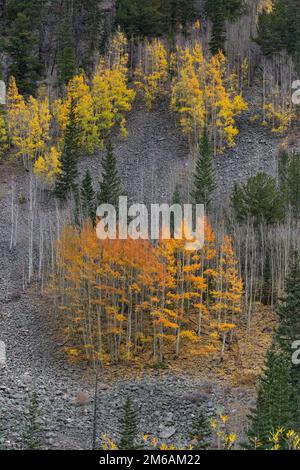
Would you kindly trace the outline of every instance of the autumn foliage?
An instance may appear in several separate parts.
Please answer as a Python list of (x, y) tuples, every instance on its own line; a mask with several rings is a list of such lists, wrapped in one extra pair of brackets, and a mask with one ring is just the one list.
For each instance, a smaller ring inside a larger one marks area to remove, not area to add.
[(135, 91), (129, 88), (127, 67), (128, 57), (126, 50), (127, 40), (121, 32), (117, 31), (111, 42), (110, 48), (106, 56), (101, 58), (97, 69), (90, 83), (84, 73), (74, 76), (69, 82), (65, 91), (65, 96), (57, 99), (51, 103), (46, 95), (45, 90), (41, 89), (37, 99), (31, 96), (27, 99), (19, 93), (14, 77), (10, 78), (8, 90), (7, 111), (8, 129), (12, 153), (16, 157), (21, 157), (41, 180), (51, 186), (60, 170), (60, 156), (64, 141), (64, 134), (68, 125), (71, 103), (75, 103), (75, 110), (80, 137), (80, 146), (84, 154), (93, 154), (103, 146), (104, 141), (109, 135), (113, 128), (118, 127), (123, 138), (127, 136), (125, 115), (131, 108), (135, 95)]
[(206, 239), (203, 249), (197, 252), (186, 251), (184, 240), (161, 240), (156, 247), (147, 240), (115, 240), (99, 241), (93, 228), (86, 224), (81, 230), (70, 227), (65, 228), (57, 245), (57, 272), (51, 285), (54, 298), (66, 324), (67, 352), (72, 357), (86, 357), (89, 361), (117, 362), (121, 360), (137, 360), (148, 357), (161, 362), (167, 357), (178, 357), (183, 348), (188, 348), (196, 356), (221, 349), (221, 341), (224, 331), (232, 333), (241, 308), (242, 286), (236, 270), (234, 256), (229, 238), (224, 239), (224, 254), (217, 249), (214, 232), (206, 222)]

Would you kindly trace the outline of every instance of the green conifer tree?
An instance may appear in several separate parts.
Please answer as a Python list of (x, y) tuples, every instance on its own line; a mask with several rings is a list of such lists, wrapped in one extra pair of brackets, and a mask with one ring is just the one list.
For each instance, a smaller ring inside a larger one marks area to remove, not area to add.
[(280, 155), (279, 160), (279, 178), (281, 191), (285, 201), (287, 208), (290, 207), (296, 217), (300, 217), (300, 153), (295, 151), (290, 154), (285, 151)]
[(194, 1), (188, 0), (166, 0), (161, 2), (162, 4), (162, 11), (164, 26), (164, 31), (168, 32), (172, 35), (180, 30), (185, 33), (187, 30), (187, 26), (193, 22), (196, 18)]
[(64, 201), (70, 193), (76, 189), (76, 180), (78, 173), (77, 167), (80, 154), (80, 146), (79, 142), (80, 132), (78, 127), (74, 101), (72, 101), (70, 108), (68, 123), (65, 131), (64, 140), (64, 144), (60, 164), (61, 173), (58, 174), (54, 190), (56, 197)]
[(225, 12), (223, 0), (210, 0), (209, 5), (209, 16), (211, 20), (212, 24), (212, 34), (210, 42), (210, 49), (212, 54), (217, 54), (220, 50), (224, 52), (225, 32)]
[(211, 434), (211, 429), (210, 424), (202, 408), (200, 407), (196, 416), (193, 422), (192, 427), (190, 434), (190, 439), (195, 442), (193, 444), (193, 449), (200, 450), (206, 450), (209, 446), (209, 441)]
[(204, 204), (207, 211), (212, 203), (213, 192), (217, 189), (215, 171), (212, 159), (212, 152), (208, 136), (206, 129), (205, 129), (202, 136), (200, 144), (199, 153), (199, 157), (197, 161), (195, 173), (194, 178), (194, 185), (193, 190), (191, 196), (194, 204)]
[(294, 424), (293, 429), (299, 432), (300, 430), (300, 370), (299, 365), (293, 364), (291, 360), (293, 343), (300, 340), (300, 318), (299, 314), (300, 310), (300, 258), (297, 256), (295, 261), (291, 268), (286, 281), (285, 295), (278, 308), (279, 325), (275, 335), (275, 341), (276, 343), (286, 356), (287, 360), (291, 362), (291, 382), (293, 390), (292, 402), (294, 406)]
[(74, 36), (70, 15), (65, 14), (60, 23), (58, 33), (58, 44), (57, 67), (57, 72), (58, 86), (62, 88), (73, 78), (76, 73), (77, 69), (75, 49), (75, 45)]
[(96, 206), (95, 199), (95, 192), (93, 188), (93, 184), (91, 175), (89, 170), (87, 170), (84, 178), (82, 182), (81, 193), (81, 202), (82, 210), (84, 218), (90, 218), (94, 225), (95, 221)]
[(181, 202), (181, 193), (179, 184), (176, 184), (172, 199), (172, 204), (180, 204)]
[(299, 65), (299, 51), (298, 47), (300, 43), (300, 17), (299, 0), (274, 0), (271, 12), (263, 10), (260, 15), (258, 22), (258, 32), (256, 40), (266, 55), (272, 54), (284, 49), (293, 56), (296, 65)]
[(97, 199), (98, 205), (105, 204), (111, 204), (118, 208), (119, 197), (122, 195), (121, 190), (121, 185), (120, 180), (118, 175), (117, 162), (116, 158), (113, 151), (113, 147), (110, 141), (107, 146), (107, 152), (105, 157), (102, 163), (102, 181), (100, 184), (100, 189), (97, 195)]
[(41, 448), (42, 443), (41, 438), (42, 428), (39, 421), (41, 414), (38, 399), (36, 393), (34, 393), (31, 398), (28, 410), (25, 416), (25, 430), (23, 436), (23, 444), (25, 449), (30, 450), (37, 450)]
[(39, 79), (41, 75), (42, 66), (37, 53), (37, 40), (32, 30), (32, 18), (24, 12), (18, 11), (8, 28), (8, 33), (5, 45), (5, 49), (11, 60), (9, 67), (9, 74), (15, 76), (20, 92), (27, 95), (34, 95), (36, 88), (36, 83)]
[(140, 36), (153, 36), (163, 34), (163, 16), (161, 6), (161, 0), (145, 0), (141, 3), (140, 0), (117, 0), (116, 17), (116, 21), (129, 36), (135, 35)]
[(250, 443), (250, 447), (255, 447), (255, 442), (258, 440), (262, 449), (266, 449), (270, 448), (270, 433), (276, 431), (282, 427), (288, 430), (293, 428), (294, 421), (293, 416), (292, 388), (291, 383), (290, 364), (291, 360), (286, 357), (281, 351), (276, 349), (273, 345), (267, 353), (266, 366), (264, 374), (260, 380), (256, 405), (249, 415), (250, 425), (247, 435)]
[(133, 406), (131, 399), (128, 397), (125, 402), (123, 409), (123, 415), (120, 421), (121, 435), (119, 446), (120, 450), (137, 450), (138, 430), (138, 423), (137, 414)]
[(249, 178), (245, 184), (235, 185), (231, 200), (232, 206), (237, 220), (241, 222), (245, 222), (248, 218), (253, 220), (255, 224), (265, 223), (270, 224), (275, 223), (283, 219), (285, 214), (285, 207), (281, 192), (275, 179), (260, 171), (256, 176)]
[(245, 4), (245, 0), (208, 0), (207, 5), (207, 12), (210, 19), (212, 23), (212, 34), (210, 44), (210, 49), (212, 54), (216, 54), (219, 50), (220, 51), (224, 52), (225, 32), (225, 21), (229, 19), (232, 20), (236, 18), (243, 10)]

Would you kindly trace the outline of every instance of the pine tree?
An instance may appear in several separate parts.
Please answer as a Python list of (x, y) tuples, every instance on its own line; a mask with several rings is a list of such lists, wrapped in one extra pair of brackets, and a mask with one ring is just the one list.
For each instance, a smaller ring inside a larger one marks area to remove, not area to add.
[[(99, 47), (98, 40), (99, 42), (99, 31), (101, 23), (101, 18), (102, 14), (99, 8), (99, 0), (82, 0), (77, 4), (78, 10), (77, 15), (82, 15), (82, 9), (84, 9), (84, 20), (81, 25), (81, 27), (84, 27), (84, 34), (87, 40), (88, 45), (88, 49), (86, 53), (81, 58), (81, 62), (79, 65), (81, 69), (81, 67), (86, 71), (88, 75), (93, 72), (95, 57), (95, 53)], [(102, 36), (105, 36), (104, 31)]]
[(256, 405), (249, 416), (250, 422), (250, 427), (247, 434), (251, 448), (255, 446), (255, 442), (259, 441), (261, 449), (268, 449), (270, 445), (270, 433), (282, 427), (287, 430), (292, 429), (294, 424), (293, 415), (292, 388), (291, 384), (290, 361), (283, 353), (272, 346), (267, 354), (265, 373), (260, 380)]
[(210, 0), (209, 5), (209, 16), (212, 22), (212, 34), (210, 42), (210, 49), (212, 54), (216, 54), (220, 51), (224, 52), (225, 32), (225, 12), (223, 0)]
[(224, 52), (225, 32), (225, 21), (235, 19), (243, 10), (244, 4), (245, 4), (244, 0), (208, 0), (207, 5), (207, 12), (210, 19), (212, 23), (212, 35), (210, 43), (210, 48), (213, 55), (220, 51)]
[(253, 444), (257, 438), (264, 448), (268, 448), (269, 434), (281, 427), (287, 430), (292, 429), (299, 433), (300, 425), (300, 374), (298, 365), (292, 364), (291, 358), (293, 342), (300, 339), (300, 322), (299, 318), (300, 304), (300, 263), (298, 257), (292, 266), (286, 281), (286, 293), (278, 309), (279, 323), (277, 330), (274, 335), (273, 343), (267, 355), (266, 368), (265, 372), (260, 381), (257, 400), (256, 408), (252, 410), (250, 417), (250, 428), (248, 432), (249, 441)]
[(41, 413), (40, 411), (38, 399), (36, 394), (34, 393), (31, 398), (29, 406), (28, 411), (25, 417), (25, 430), (23, 436), (23, 440), (24, 448), (28, 450), (36, 450), (41, 448), (41, 435), (42, 429), (39, 421)]
[(238, 221), (243, 222), (250, 218), (252, 218), (255, 224), (265, 223), (270, 224), (275, 223), (283, 219), (284, 215), (284, 201), (280, 190), (278, 187), (275, 179), (260, 171), (256, 176), (249, 178), (245, 184), (235, 185), (231, 200), (232, 206), (236, 217)]
[(270, 14), (266, 11), (262, 11), (258, 19), (257, 34), (256, 42), (260, 45), (265, 55), (269, 55), (276, 51), (276, 41), (274, 41), (274, 34), (273, 29), (272, 18)]
[(298, 47), (300, 43), (300, 17), (299, 0), (274, 0), (271, 11), (263, 10), (259, 18), (258, 25), (258, 32), (256, 40), (266, 55), (272, 54), (284, 49), (293, 56), (297, 66), (299, 57), (299, 51)]
[(162, 2), (162, 10), (164, 26), (164, 31), (169, 31), (171, 35), (175, 34), (181, 27), (185, 33), (186, 32), (187, 26), (194, 21), (195, 17), (195, 9), (194, 2), (190, 0), (166, 0)]
[(87, 170), (84, 178), (82, 182), (81, 193), (81, 199), (82, 211), (85, 218), (90, 218), (90, 219), (94, 224), (95, 220), (95, 214), (96, 210), (95, 203), (95, 192), (93, 188), (93, 184), (90, 172)]
[[(279, 325), (275, 335), (275, 341), (278, 345), (285, 355), (288, 361), (291, 361), (292, 345), (294, 341), (300, 341), (300, 320), (299, 316), (300, 308), (300, 261), (297, 256), (295, 263), (292, 266), (286, 281), (286, 292), (284, 297), (281, 302), (280, 306), (278, 307)], [(293, 389), (293, 396), (292, 401), (294, 405), (294, 413), (295, 423), (293, 429), (298, 432), (300, 429), (300, 371), (299, 366), (292, 364), (291, 367), (291, 382)]]
[(121, 433), (121, 437), (119, 447), (120, 450), (137, 450), (138, 428), (138, 421), (136, 412), (133, 407), (132, 400), (128, 397), (124, 405), (123, 410), (123, 415), (120, 422)]
[(111, 204), (118, 208), (119, 197), (121, 196), (121, 186), (117, 168), (117, 161), (113, 151), (113, 147), (110, 141), (107, 147), (107, 152), (106, 156), (103, 160), (102, 165), (102, 181), (100, 184), (100, 189), (97, 195), (97, 199), (98, 205), (105, 204)]
[(79, 147), (80, 137), (78, 127), (74, 101), (71, 102), (68, 123), (65, 132), (63, 149), (61, 157), (60, 166), (61, 171), (57, 176), (54, 192), (57, 198), (64, 200), (66, 199), (68, 194), (73, 191), (77, 187), (75, 182), (78, 173), (77, 168), (80, 151), (80, 145)]
[(176, 184), (172, 199), (172, 204), (180, 204), (181, 202), (181, 193), (179, 184)]
[(61, 21), (58, 33), (58, 49), (57, 66), (58, 86), (62, 88), (65, 85), (75, 76), (77, 69), (75, 51), (75, 46), (71, 20), (69, 15), (65, 15)]
[(140, 0), (118, 0), (117, 3), (116, 18), (117, 24), (119, 24), (128, 36), (136, 35), (141, 36), (150, 36), (163, 34), (163, 18), (161, 6), (161, 0), (145, 0), (141, 3)]
[(192, 425), (192, 429), (190, 433), (190, 437), (195, 443), (193, 445), (193, 449), (200, 450), (206, 450), (209, 446), (209, 439), (211, 435), (211, 429), (210, 424), (202, 408), (199, 408), (197, 415), (194, 420)]
[(291, 207), (295, 216), (300, 218), (300, 153), (295, 151), (290, 155), (285, 151), (280, 155), (279, 160), (279, 176), (280, 188), (285, 201), (287, 207)]
[(195, 174), (194, 179), (194, 187), (192, 193), (192, 199), (194, 204), (204, 204), (206, 209), (210, 207), (212, 200), (213, 193), (217, 187), (214, 167), (212, 159), (212, 152), (208, 136), (206, 129), (205, 129), (202, 136), (199, 151), (199, 157), (197, 161)]
[(40, 78), (42, 67), (41, 63), (34, 50), (37, 45), (37, 41), (32, 31), (32, 18), (19, 10), (11, 23), (8, 30), (8, 37), (4, 48), (11, 58), (11, 63), (9, 67), (9, 74), (15, 77), (18, 83), (19, 88), (22, 93), (29, 95), (34, 95), (36, 88), (36, 81)]

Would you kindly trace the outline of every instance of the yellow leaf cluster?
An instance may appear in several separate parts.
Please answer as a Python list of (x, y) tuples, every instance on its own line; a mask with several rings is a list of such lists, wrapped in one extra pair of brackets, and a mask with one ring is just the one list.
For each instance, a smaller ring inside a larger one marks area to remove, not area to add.
[(51, 147), (45, 154), (39, 157), (34, 164), (33, 168), (34, 172), (39, 178), (50, 186), (53, 186), (56, 176), (61, 172), (60, 167), (60, 153), (55, 147)]
[(152, 108), (153, 104), (157, 98), (161, 98), (166, 92), (166, 88), (169, 78), (169, 67), (167, 54), (167, 50), (162, 40), (156, 39), (151, 42), (146, 41), (144, 45), (143, 49), (140, 53), (139, 63), (135, 72), (135, 83), (142, 93), (145, 101), (146, 108), (150, 110)]
[(234, 146), (235, 138), (238, 134), (235, 119), (241, 112), (247, 109), (247, 104), (237, 90), (236, 77), (228, 73), (225, 56), (220, 52), (208, 59), (204, 57), (201, 44), (197, 42), (192, 47), (177, 47), (177, 76), (173, 79), (171, 106), (179, 115), (180, 123), (184, 133), (189, 137), (191, 144), (196, 144), (206, 124), (213, 141), (215, 152), (222, 152), (225, 146)]

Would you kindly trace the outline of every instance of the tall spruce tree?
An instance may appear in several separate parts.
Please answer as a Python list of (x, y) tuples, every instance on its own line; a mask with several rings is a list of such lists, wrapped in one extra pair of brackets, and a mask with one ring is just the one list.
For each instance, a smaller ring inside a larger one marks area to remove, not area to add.
[(116, 21), (125, 31), (130, 36), (134, 35), (141, 36), (153, 36), (163, 34), (163, 16), (161, 8), (161, 0), (145, 0), (142, 2), (139, 0), (117, 0), (116, 17)]
[(224, 4), (223, 0), (209, 0), (209, 16), (212, 23), (212, 33), (210, 43), (210, 49), (212, 54), (216, 54), (220, 51), (224, 51), (225, 33), (225, 13)]
[(250, 447), (255, 447), (256, 440), (258, 440), (262, 449), (270, 449), (270, 433), (277, 431), (281, 427), (288, 430), (293, 428), (294, 423), (293, 412), (293, 392), (291, 383), (290, 358), (288, 359), (285, 354), (273, 345), (268, 352), (267, 355), (265, 371), (259, 382), (257, 401), (256, 406), (249, 415), (250, 425), (247, 435), (249, 440)]
[(285, 214), (285, 207), (281, 192), (275, 179), (263, 172), (259, 172), (256, 176), (249, 178), (245, 184), (235, 185), (231, 199), (232, 206), (234, 210), (235, 216), (238, 221), (243, 222), (247, 220), (248, 218), (253, 220), (256, 225), (262, 223), (273, 224), (283, 219)]
[(41, 436), (42, 430), (39, 420), (40, 420), (41, 412), (39, 406), (38, 398), (35, 392), (31, 397), (28, 410), (25, 416), (25, 430), (23, 436), (23, 445), (26, 450), (37, 450), (41, 448), (42, 444)]
[(144, 36), (156, 36), (169, 34), (173, 35), (177, 31), (183, 28), (183, 32), (186, 32), (188, 24), (192, 22), (195, 18), (194, 2), (191, 0), (143, 0), (143, 3), (139, 0), (117, 0), (116, 20), (126, 32), (129, 36), (133, 35)]
[(29, 95), (34, 95), (36, 88), (36, 83), (40, 78), (42, 69), (42, 65), (38, 55), (38, 40), (32, 29), (32, 19), (31, 10), (22, 9), (24, 10), (19, 10), (9, 23), (7, 30), (7, 36), (5, 44), (5, 49), (11, 60), (8, 71), (10, 75), (15, 77), (20, 91), (24, 94)]
[(70, 193), (76, 189), (76, 180), (78, 173), (77, 167), (80, 154), (80, 146), (79, 142), (80, 132), (78, 127), (75, 103), (73, 100), (70, 106), (68, 121), (64, 136), (64, 143), (60, 163), (60, 172), (57, 177), (54, 192), (57, 198), (64, 201)]
[(300, 153), (295, 151), (290, 154), (285, 151), (279, 156), (279, 179), (281, 191), (285, 201), (287, 207), (290, 207), (296, 217), (300, 217)]
[(213, 193), (217, 187), (215, 171), (213, 162), (212, 157), (212, 151), (206, 129), (205, 129), (202, 136), (199, 149), (199, 157), (196, 164), (196, 168), (194, 178), (194, 185), (191, 196), (194, 204), (204, 204), (206, 210), (209, 209), (212, 202)]
[(263, 448), (268, 448), (270, 433), (281, 427), (287, 430), (292, 429), (299, 433), (300, 429), (300, 375), (299, 366), (292, 363), (292, 346), (295, 341), (300, 340), (300, 321), (299, 317), (300, 305), (300, 264), (298, 256), (295, 261), (286, 280), (286, 293), (278, 308), (279, 324), (274, 336), (272, 345), (267, 355), (266, 370), (260, 381), (256, 406), (250, 413), (250, 427), (248, 435), (251, 446), (257, 438), (261, 443)]
[(58, 31), (58, 43), (57, 66), (57, 74), (58, 86), (62, 88), (73, 78), (76, 73), (77, 69), (75, 49), (75, 44), (73, 28), (72, 24), (71, 15), (65, 14), (61, 20)]
[[(293, 343), (300, 340), (300, 260), (297, 255), (295, 263), (292, 266), (286, 281), (285, 295), (278, 308), (279, 325), (275, 335), (275, 341), (276, 343), (286, 356), (287, 360), (291, 362), (292, 348)], [(299, 366), (291, 363), (291, 373), (292, 397), (292, 401), (294, 405), (294, 413), (293, 415), (295, 419), (294, 428), (298, 433), (300, 430), (300, 370)]]
[(200, 407), (194, 420), (192, 426), (190, 433), (190, 438), (193, 442), (193, 449), (200, 450), (206, 450), (209, 446), (209, 440), (212, 433), (210, 424), (207, 417), (203, 411), (202, 407)]
[(188, 24), (192, 23), (196, 17), (195, 12), (195, 5), (193, 1), (189, 0), (166, 0), (162, 2), (162, 7), (163, 19), (165, 26), (163, 31), (168, 32), (173, 35), (175, 33), (180, 29), (184, 32), (186, 32)]
[(219, 50), (224, 52), (225, 34), (225, 21), (229, 19), (233, 20), (243, 11), (243, 7), (245, 3), (244, 0), (208, 0), (207, 5), (207, 12), (210, 19), (212, 23), (212, 34), (210, 42), (210, 49), (212, 54), (216, 54)]
[(118, 175), (117, 162), (113, 149), (111, 142), (109, 142), (107, 146), (107, 152), (105, 157), (102, 163), (102, 181), (100, 184), (100, 189), (97, 195), (97, 199), (98, 205), (103, 204), (112, 204), (117, 208), (118, 206), (119, 198), (122, 194), (121, 189), (121, 185), (120, 180)]
[(264, 54), (268, 55), (284, 49), (294, 57), (296, 63), (299, 67), (299, 49), (298, 49), (300, 42), (300, 15), (299, 0), (274, 0), (271, 12), (264, 10), (262, 11), (258, 21), (258, 32), (256, 41), (261, 45)]
[(121, 437), (119, 447), (120, 450), (137, 450), (138, 432), (138, 423), (137, 414), (133, 406), (131, 399), (128, 397), (125, 402), (123, 409), (123, 414), (121, 420), (120, 419)]
[(89, 170), (87, 170), (84, 178), (82, 182), (81, 191), (81, 201), (82, 211), (84, 218), (89, 218), (94, 225), (95, 222), (96, 205), (95, 196), (95, 192), (93, 188), (93, 184), (91, 175)]

